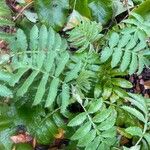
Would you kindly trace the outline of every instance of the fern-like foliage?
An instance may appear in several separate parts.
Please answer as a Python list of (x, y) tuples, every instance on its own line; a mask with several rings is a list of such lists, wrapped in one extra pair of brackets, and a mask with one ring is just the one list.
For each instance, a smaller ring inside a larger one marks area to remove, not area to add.
[[(78, 53), (74, 54), (71, 58), (72, 61), (68, 64), (68, 66), (71, 70), (74, 67), (77, 62), (82, 61), (83, 66), (81, 70), (80, 71), (79, 75), (75, 81), (73, 83), (83, 94), (84, 95), (88, 95), (89, 93), (96, 98), (98, 98), (103, 97), (106, 101), (106, 99), (110, 99), (112, 102), (116, 102), (120, 97), (123, 98), (128, 95), (127, 94), (126, 91), (121, 88), (127, 89), (132, 88), (132, 84), (124, 78), (122, 78), (128, 74), (125, 72), (120, 72), (120, 70), (115, 68), (112, 69), (110, 63), (101, 64), (99, 58), (98, 54), (95, 52), (81, 52), (83, 53)], [(92, 93), (90, 92), (94, 90), (95, 91)]]
[(74, 117), (69, 121), (68, 126), (72, 127), (76, 127), (77, 129), (73, 135), (72, 134), (71, 140), (77, 140), (78, 142), (77, 146), (79, 147), (83, 147), (87, 150), (91, 150), (92, 149), (96, 150), (100, 149), (103, 150), (107, 148), (109, 148), (114, 145), (116, 138), (115, 139), (116, 134), (115, 121), (116, 121), (117, 113), (113, 107), (106, 108), (106, 107), (103, 102), (103, 99), (93, 99), (87, 104), (83, 101), (78, 93), (74, 89), (73, 97), (79, 102), (82, 107), (84, 111), (85, 112), (83, 112), (79, 114)]
[(91, 50), (90, 51), (95, 49), (94, 44), (94, 43), (100, 39), (103, 35), (99, 33), (102, 31), (102, 26), (98, 23), (87, 20), (82, 20), (84, 21), (80, 21), (82, 22), (72, 30), (68, 32), (69, 36), (68, 42), (69, 41), (73, 47), (78, 48), (78, 51), (76, 52), (81, 52), (87, 49)]
[(31, 29), (30, 36), (29, 44), (28, 44), (26, 36), (22, 30), (20, 29), (17, 31), (16, 40), (12, 42), (16, 45), (14, 46), (12, 54), (13, 55), (12, 62), (13, 67), (15, 72), (11, 79), (10, 84), (13, 86), (20, 82), (24, 74), (27, 74), (26, 79), (17, 91), (17, 96), (22, 96), (27, 93), (30, 86), (34, 83), (38, 84), (37, 89), (34, 91), (36, 92), (34, 100), (33, 105), (36, 105), (40, 103), (45, 99), (45, 107), (50, 107), (53, 103), (59, 92), (59, 90), (62, 91), (61, 96), (62, 101), (66, 103), (62, 105), (64, 110), (67, 105), (69, 100), (70, 95), (69, 90), (69, 82), (76, 78), (81, 67), (83, 63), (79, 62), (70, 70), (66, 70), (66, 75), (63, 75), (63, 72), (68, 61), (70, 57), (67, 50), (67, 44), (65, 40), (61, 38), (59, 34), (55, 33), (51, 27), (47, 32), (47, 28), (43, 25), (39, 30), (36, 25)]
[(135, 117), (143, 124), (143, 128), (142, 128), (138, 126), (132, 126), (125, 129), (126, 132), (133, 136), (135, 136), (139, 137), (139, 139), (136, 144), (137, 145), (142, 141), (144, 143), (146, 139), (148, 146), (150, 146), (150, 142), (149, 138), (150, 134), (146, 131), (149, 130), (148, 123), (149, 125), (149, 110), (148, 103), (146, 103), (150, 101), (150, 99), (143, 98), (141, 95), (133, 94), (129, 93), (129, 97), (127, 97), (127, 100), (132, 103), (130, 104), (133, 106), (122, 106), (122, 110), (123, 109)]
[[(150, 36), (150, 31), (149, 30), (150, 24), (148, 20), (144, 20), (144, 18), (140, 15), (136, 13), (132, 12), (129, 18), (125, 20), (122, 21), (122, 22), (127, 24), (127, 28), (124, 29), (129, 31), (127, 32), (134, 32), (138, 30), (143, 30), (141, 31), (145, 32), (146, 35)], [(132, 29), (131, 27), (132, 25)]]
[[(14, 22), (11, 20), (10, 15), (11, 17), (11, 12), (9, 8), (6, 4), (5, 0), (1, 0), (0, 3), (0, 27), (4, 27), (8, 26), (13, 27), (14, 26)], [(2, 31), (0, 31), (0, 39), (6, 40), (10, 40), (8, 39), (12, 38), (12, 35), (4, 32)]]
[(74, 82), (73, 84), (77, 86), (79, 90), (85, 94), (90, 92), (90, 91), (94, 85), (93, 83), (97, 82), (96, 81), (96, 74), (98, 70), (99, 66), (100, 63), (98, 54), (95, 52), (84, 52), (80, 53), (75, 53), (75, 54), (71, 56), (71, 61), (68, 65), (68, 68), (72, 69), (76, 64), (77, 62), (81, 61), (83, 65), (77, 78)]
[[(122, 72), (128, 70), (129, 74), (133, 74), (134, 73), (138, 70), (138, 72), (136, 73), (140, 74), (145, 66), (148, 67), (150, 64), (150, 62), (148, 58), (147, 59), (147, 55), (149, 55), (149, 46), (146, 41), (148, 34), (146, 31), (148, 31), (148, 26), (142, 26), (135, 24), (133, 24), (137, 26), (134, 26), (136, 27), (127, 25), (127, 27), (126, 27), (118, 33), (116, 32), (112, 32), (109, 39), (108, 44), (102, 51), (101, 54), (101, 60), (102, 62), (106, 62), (110, 57), (111, 59), (111, 67), (113, 68), (117, 66), (120, 66), (120, 69)], [(134, 22), (140, 22), (137, 20), (139, 16), (134, 14), (137, 17), (133, 19), (131, 20)], [(129, 20), (123, 21), (127, 23), (131, 22), (130, 18)], [(147, 30), (145, 31), (144, 29), (146, 28)]]
[(132, 84), (130, 82), (123, 78), (123, 77), (128, 74), (124, 72), (120, 72), (120, 70), (115, 68), (112, 69), (110, 63), (106, 63), (101, 65), (100, 66), (97, 72), (97, 82), (95, 86), (94, 93), (95, 98), (98, 98), (103, 97), (103, 99), (110, 99), (110, 101), (114, 103), (115, 102), (120, 98), (123, 98), (128, 95), (127, 94), (125, 90), (124, 90), (121, 88), (128, 89), (132, 88)]

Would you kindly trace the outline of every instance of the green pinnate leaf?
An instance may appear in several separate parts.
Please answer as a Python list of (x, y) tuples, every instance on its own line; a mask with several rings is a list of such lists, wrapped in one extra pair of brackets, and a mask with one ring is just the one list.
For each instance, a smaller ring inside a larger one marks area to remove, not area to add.
[(22, 51), (26, 51), (28, 46), (27, 41), (26, 35), (25, 34), (23, 30), (19, 29), (17, 31), (17, 45), (18, 49), (21, 49)]
[(99, 111), (102, 106), (102, 102), (103, 103), (102, 99), (98, 99), (93, 101), (92, 102), (90, 105), (89, 110), (88, 108), (88, 113), (94, 113), (98, 111)]
[(113, 49), (109, 48), (110, 47), (105, 47), (103, 51), (102, 49), (101, 56), (101, 61), (104, 62), (108, 60), (111, 56), (113, 52)]
[(31, 30), (30, 33), (30, 49), (34, 51), (37, 50), (38, 46), (38, 41), (39, 43), (38, 39), (39, 35), (39, 30), (37, 26), (35, 25), (34, 25)]
[(82, 113), (81, 113), (71, 120), (70, 121), (68, 124), (68, 126), (77, 126), (81, 124), (86, 120), (87, 116), (88, 115), (84, 112)]
[(79, 140), (78, 145), (80, 147), (84, 147), (93, 141), (96, 136), (96, 131), (95, 130), (91, 130), (91, 131), (84, 136), (84, 137)]
[(133, 136), (137, 136), (141, 137), (142, 135), (142, 129), (140, 127), (134, 126), (135, 127), (132, 126), (125, 129), (125, 131), (131, 135)]
[(102, 122), (108, 118), (112, 112), (112, 108), (108, 108), (108, 109), (103, 110), (99, 113), (93, 117), (93, 122), (98, 123)]
[(68, 72), (67, 76), (66, 74), (65, 82), (68, 82), (76, 78), (77, 78), (77, 76), (80, 70), (81, 70), (82, 64), (80, 60), (70, 72)]
[(146, 120), (145, 119), (142, 113), (140, 112), (134, 108), (132, 108), (128, 106), (122, 106), (122, 110), (123, 109), (131, 114), (144, 123), (145, 123)]
[(113, 84), (120, 87), (125, 88), (132, 88), (133, 87), (131, 83), (128, 81), (122, 78), (113, 78), (112, 81)]
[(120, 61), (122, 57), (123, 51), (118, 48), (115, 48), (112, 56), (111, 67), (113, 68), (117, 66)]
[(116, 121), (117, 113), (115, 110), (113, 110), (111, 115), (104, 121), (98, 126), (98, 129), (104, 131), (102, 130), (107, 130), (113, 127)]
[(59, 84), (60, 82), (59, 78), (54, 78), (51, 83), (50, 86), (48, 95), (46, 101), (45, 107), (50, 107), (53, 103), (57, 95), (58, 89)]
[(91, 127), (91, 123), (89, 122), (87, 122), (84, 124), (75, 132), (71, 138), (73, 140), (77, 140), (82, 138), (83, 137), (90, 131)]
[(120, 67), (121, 71), (123, 72), (127, 69), (129, 64), (130, 64), (131, 56), (131, 52), (127, 50), (126, 50), (123, 56), (122, 61)]
[(69, 59), (69, 55), (67, 51), (63, 53), (62, 53), (60, 57), (60, 59), (57, 65), (57, 66), (55, 73), (56, 78), (57, 77), (61, 74), (65, 67), (65, 66), (67, 63)]
[(115, 45), (116, 47), (119, 41), (119, 34), (115, 32), (114, 32), (110, 35), (109, 44), (109, 45), (111, 49), (115, 47)]

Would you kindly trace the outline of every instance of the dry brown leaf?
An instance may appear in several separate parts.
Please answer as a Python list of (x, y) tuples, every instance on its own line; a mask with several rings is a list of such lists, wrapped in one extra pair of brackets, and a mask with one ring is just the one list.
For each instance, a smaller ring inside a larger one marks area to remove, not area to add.
[(20, 134), (13, 136), (10, 137), (13, 142), (16, 143), (26, 143), (32, 141), (33, 138), (27, 133), (23, 134)]
[(75, 10), (73, 10), (73, 11), (70, 15), (67, 23), (63, 30), (64, 31), (66, 31), (71, 29), (78, 25), (79, 25), (81, 20), (88, 20), (88, 18), (84, 17), (81, 15)]
[(144, 85), (145, 89), (150, 89), (150, 80), (146, 81), (145, 80)]

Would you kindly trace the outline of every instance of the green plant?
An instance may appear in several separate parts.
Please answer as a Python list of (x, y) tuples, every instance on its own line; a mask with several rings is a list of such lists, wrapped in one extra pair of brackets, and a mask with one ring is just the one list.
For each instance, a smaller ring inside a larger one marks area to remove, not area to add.
[(149, 133), (147, 133), (147, 130), (149, 130), (149, 107), (147, 101), (148, 103), (150, 99), (143, 98), (141, 95), (138, 95), (129, 93), (129, 95), (130, 97), (125, 98), (130, 102), (133, 107), (129, 106), (122, 106), (122, 110), (123, 109), (129, 113), (134, 116), (143, 123), (143, 128), (142, 128), (138, 126), (132, 126), (125, 129), (125, 131), (133, 136), (138, 136), (139, 138), (139, 139), (136, 144), (137, 146), (142, 140), (145, 145), (144, 140), (148, 141), (147, 142), (148, 146), (150, 146)]
[(94, 45), (93, 47), (94, 42), (98, 41), (103, 35), (102, 34), (98, 34), (101, 32), (102, 28), (103, 27), (99, 24), (95, 22), (92, 22), (88, 20), (82, 20), (80, 24), (71, 31), (69, 33), (68, 31), (69, 37), (68, 41), (71, 42), (71, 45), (76, 48), (76, 47), (80, 48), (78, 50), (78, 52), (81, 52), (87, 49), (89, 49), (89, 51), (95, 50), (94, 49)]
[[(13, 86), (20, 81), (22, 76), (28, 72), (28, 78), (26, 75), (26, 80), (24, 81), (22, 85), (17, 91), (17, 96), (22, 96), (27, 92), (29, 88), (34, 82), (35, 81), (38, 86), (37, 90), (34, 92), (36, 92), (33, 104), (34, 105), (41, 103), (42, 99), (45, 95), (46, 94), (47, 99), (46, 97), (45, 107), (48, 107), (52, 105), (57, 95), (58, 89), (61, 85), (62, 89), (62, 99), (69, 100), (69, 83), (67, 83), (76, 77), (74, 74), (77, 73), (81, 66), (81, 63), (78, 63), (76, 67), (66, 73), (68, 74), (64, 77), (62, 73), (65, 68), (66, 65), (69, 60), (69, 53), (66, 51), (67, 45), (66, 41), (61, 39), (59, 35), (55, 33), (53, 29), (51, 27), (47, 32), (47, 28), (44, 26), (41, 27), (39, 31), (35, 25), (31, 30), (30, 35), (30, 41), (29, 46), (30, 50), (28, 50), (28, 45), (25, 34), (24, 34), (22, 30), (18, 29), (16, 41), (12, 42), (17, 44), (14, 46), (16, 46), (14, 51), (12, 55), (14, 70), (16, 72), (12, 77), (12, 79), (9, 84)], [(40, 82), (38, 84), (39, 77), (41, 78)], [(67, 106), (63, 106), (63, 108), (65, 107)]]
[[(150, 23), (143, 18), (138, 14), (132, 12), (128, 19), (124, 20), (112, 29), (107, 26), (102, 27), (101, 23), (106, 23), (110, 18), (103, 19), (102, 15), (106, 10), (111, 10), (106, 16), (110, 13), (112, 16), (112, 1), (110, 1), (109, 9), (104, 4), (106, 3), (95, 0), (89, 1), (78, 1), (87, 12), (82, 12), (81, 8), (77, 5), (77, 1), (72, 0), (50, 1), (35, 0), (34, 2), (28, 3), (23, 5), (21, 10), (28, 9), (38, 14), (39, 20), (31, 29), (28, 27), (33, 25), (28, 22), (21, 23), (24, 19), (20, 12), (17, 24), (15, 25), (11, 18), (11, 13), (4, 0), (0, 4), (0, 25), (2, 29), (7, 26), (16, 27), (16, 32), (8, 38), (8, 34), (0, 38), (7, 41), (8, 47), (8, 61), (1, 62), (0, 71), (0, 95), (1, 99), (0, 106), (0, 149), (9, 150), (13, 148), (18, 149), (34, 149), (30, 144), (14, 144), (10, 137), (14, 135), (18, 136), (18, 129), (20, 126), (26, 129), (24, 134), (29, 134), (35, 139), (37, 144), (49, 145), (51, 147), (60, 140), (69, 142), (58, 146), (58, 149), (112, 150), (117, 149), (134, 149), (149, 150), (150, 146), (150, 125), (149, 114), (150, 100), (140, 95), (128, 93), (127, 91), (134, 87), (130, 81), (128, 81), (128, 76), (132, 74), (140, 75), (144, 68), (150, 67), (149, 58), (150, 57), (148, 40), (150, 33)], [(69, 13), (68, 8), (84, 13), (89, 12), (85, 16), (94, 21), (91, 21), (81, 16), (82, 20), (78, 21), (72, 13), (71, 19), (75, 24), (74, 28), (66, 32), (60, 31), (66, 22), (66, 18)], [(99, 23), (95, 22), (92, 16), (98, 20), (103, 20)], [(126, 145), (122, 139), (128, 142)]]
[(117, 113), (113, 107), (106, 108), (105, 104), (103, 103), (103, 99), (91, 99), (89, 102), (89, 103), (84, 102), (78, 94), (75, 88), (74, 91), (73, 95), (76, 100), (77, 98), (77, 100), (82, 107), (84, 112), (81, 113), (77, 115), (72, 119), (69, 121), (68, 126), (75, 127), (73, 126), (77, 126), (78, 128), (73, 135), (72, 134), (71, 140), (78, 140), (78, 142), (77, 146), (81, 147), (85, 147), (86, 150), (95, 149), (103, 149), (111, 147), (115, 142), (116, 130), (115, 126), (114, 126), (117, 115)]
[(101, 55), (101, 61), (104, 62), (108, 60), (111, 56), (111, 67), (113, 68), (119, 65), (122, 72), (127, 70), (128, 69), (129, 74), (133, 74), (134, 73), (138, 70), (137, 74), (140, 74), (145, 66), (149, 66), (150, 62), (149, 63), (149, 59), (146, 58), (147, 55), (149, 50), (149, 46), (146, 42), (146, 38), (147, 38), (149, 34), (148, 25), (150, 25), (146, 22), (144, 22), (144, 19), (140, 16), (136, 14), (132, 14), (132, 15), (137, 18), (132, 19), (128, 19), (124, 21), (122, 21), (128, 24), (132, 24), (135, 26), (127, 26), (122, 32), (122, 29), (120, 33), (114, 32), (111, 33), (108, 43), (108, 46), (103, 49)]

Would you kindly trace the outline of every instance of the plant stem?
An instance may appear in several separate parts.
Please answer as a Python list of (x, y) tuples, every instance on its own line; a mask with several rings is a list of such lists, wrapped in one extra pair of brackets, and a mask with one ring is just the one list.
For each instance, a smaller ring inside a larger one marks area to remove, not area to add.
[(75, 10), (76, 5), (76, 1), (78, 0), (75, 0), (74, 3), (73, 10)]

